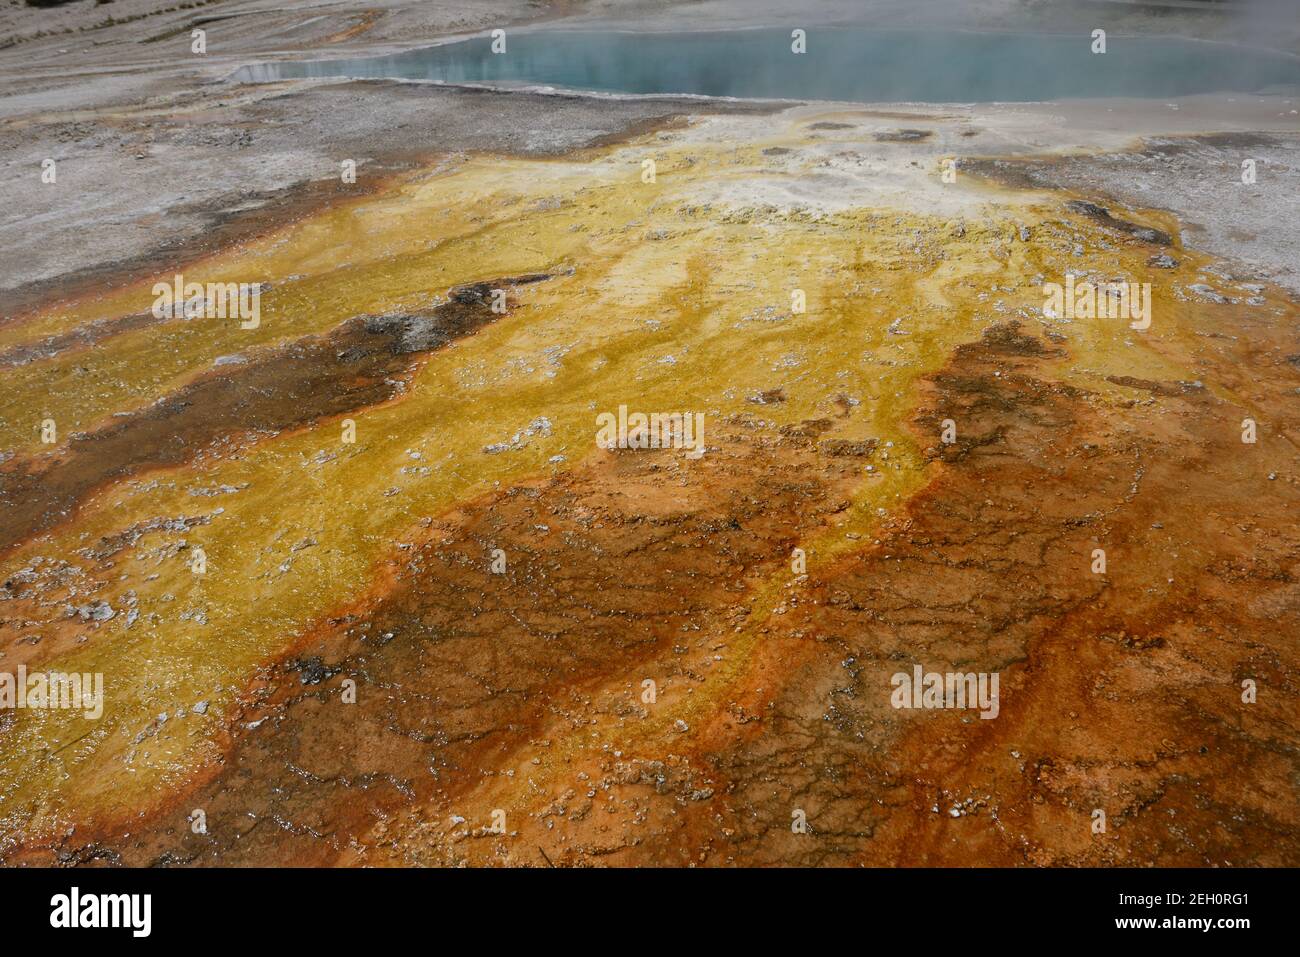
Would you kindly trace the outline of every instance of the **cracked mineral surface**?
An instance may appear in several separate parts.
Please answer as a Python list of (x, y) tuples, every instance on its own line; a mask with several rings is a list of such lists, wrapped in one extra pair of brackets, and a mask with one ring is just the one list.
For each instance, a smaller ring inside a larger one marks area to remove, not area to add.
[[(113, 262), (66, 247), (66, 276), (34, 259), (8, 288), (0, 332), (0, 670), (104, 676), (103, 712), (35, 707), (0, 709), (0, 864), (689, 866), (768, 865), (1299, 865), (1297, 660), (1300, 629), (1300, 313), (1295, 282), (1295, 110), (1278, 96), (1231, 109), (1221, 135), (1156, 103), (1119, 122), (1098, 106), (943, 107), (616, 101), (370, 84), (362, 100), (511, 117), (510, 136), (449, 127), (447, 143), (391, 150), (357, 186), (261, 184), (249, 218), (205, 192), (206, 236), (167, 250), (134, 244)], [(88, 136), (180, 138), (224, 119), (249, 130), (288, 102), (327, 115), (351, 83), (194, 90), (165, 102), (5, 118), (3, 136), (35, 125), (85, 147)], [(155, 285), (260, 282), (260, 320), (157, 314)], [(997, 676), (995, 717), (970, 707), (899, 706), (898, 685), (914, 671)], [(1149, 284), (1149, 325), (1101, 310), (1047, 309), (1044, 286)], [(697, 448), (673, 447), (671, 428), (603, 446), (599, 422), (624, 410), (702, 421)], [(1244, 148), (1290, 186), (1198, 192), (1188, 184), (1235, 175)], [(377, 11), (330, 25), (329, 43), (353, 43), (387, 22)], [(1273, 232), (1236, 238), (1251, 202), (1269, 206)]]

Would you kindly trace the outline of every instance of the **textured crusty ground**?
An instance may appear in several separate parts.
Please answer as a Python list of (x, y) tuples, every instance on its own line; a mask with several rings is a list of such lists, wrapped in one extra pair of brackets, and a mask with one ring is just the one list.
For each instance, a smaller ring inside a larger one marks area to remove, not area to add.
[[(1041, 191), (1016, 192), (963, 177), (945, 194), (936, 159), (967, 121), (937, 120), (932, 143), (890, 142), (898, 115), (799, 109), (777, 118), (720, 117), (563, 158), (468, 157), (410, 174), (187, 266), (195, 281), (268, 280), (257, 330), (218, 320), (127, 323), (148, 309), (151, 277), (24, 314), (0, 330), (9, 391), (0, 402), (7, 554), (0, 559), (0, 646), (5, 664), (105, 673), (105, 718), (21, 710), (0, 723), (0, 853), (6, 862), (449, 864), (1295, 864), (1297, 544), (1295, 303), (1283, 290), (1241, 282), (1226, 265), (1179, 246), (1176, 217), (1135, 207), (1112, 216), (1174, 237), (1166, 247)], [(1066, 273), (1153, 283), (1153, 326), (1043, 316), (1041, 282)], [(890, 708), (890, 676), (912, 666), (1001, 673), (1000, 717)], [(708, 453), (595, 450), (595, 415), (623, 404), (637, 411), (704, 411)], [(118, 464), (24, 525), (15, 493), (26, 474), (77, 476), (97, 442), (132, 433)], [(510, 286), (508, 313), (483, 313), (478, 284)], [(437, 315), (460, 337), (403, 338)], [(62, 444), (49, 451), (35, 439), (42, 417), (58, 421)], [(1241, 442), (1243, 417), (1259, 422), (1259, 442)], [(206, 575), (189, 570), (194, 546), (208, 553)], [(945, 418), (959, 426), (954, 445), (937, 440)], [(1096, 547), (1108, 552), (1106, 575), (1089, 570)], [(642, 159), (656, 159), (657, 182), (642, 182)], [(1243, 680), (1257, 682), (1259, 702), (1242, 703)], [(341, 442), (344, 416), (356, 422), (357, 443)], [(791, 289), (807, 293), (807, 313), (791, 310)], [(1177, 258), (1172, 270), (1147, 265), (1157, 252)], [(938, 215), (906, 210), (907, 191)]]

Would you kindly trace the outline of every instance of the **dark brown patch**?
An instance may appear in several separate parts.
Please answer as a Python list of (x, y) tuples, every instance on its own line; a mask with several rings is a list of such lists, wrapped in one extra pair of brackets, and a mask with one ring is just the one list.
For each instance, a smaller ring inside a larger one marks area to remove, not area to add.
[(862, 458), (871, 456), (878, 444), (878, 440), (873, 438), (859, 441), (837, 439), (821, 441), (820, 447), (825, 454), (837, 457), (843, 457)]
[(1222, 150), (1233, 150), (1275, 147), (1279, 142), (1276, 137), (1265, 133), (1247, 132), (1226, 132), (1202, 134), (1173, 138), (1154, 138), (1145, 144), (1144, 153), (1149, 155), (1172, 156), (1189, 152), (1201, 146)]
[(995, 158), (961, 157), (957, 163), (957, 168), (962, 172), (997, 183), (1011, 189), (1046, 189), (1053, 190), (1061, 188), (1051, 179), (1053, 166), (1059, 164), (1059, 160), (1048, 159), (1036, 162)]
[(1106, 227), (1131, 236), (1144, 242), (1162, 246), (1172, 245), (1173, 241), (1169, 234), (1157, 229), (1140, 225), (1116, 218), (1105, 208), (1090, 202), (1079, 200), (1070, 200), (1065, 205), (1067, 210), (1083, 215)]
[(788, 400), (783, 389), (778, 387), (773, 389), (759, 391), (748, 396), (747, 401), (754, 404), (765, 405), (783, 403)]
[(1191, 394), (1201, 394), (1205, 388), (1200, 383), (1188, 382), (1160, 382), (1128, 376), (1113, 376), (1107, 376), (1107, 381), (1126, 387), (1147, 391), (1157, 395), (1168, 397), (1179, 397)]
[(921, 142), (927, 140), (933, 136), (933, 131), (918, 129), (897, 129), (899, 130), (883, 131), (873, 134), (873, 139), (879, 142)]
[(63, 449), (48, 455), (14, 460), (0, 467), (0, 499), (5, 505), (4, 521), (0, 526), (0, 554), (38, 533), (69, 519), (86, 496), (109, 483), (149, 469), (183, 464), (205, 448), (244, 432), (278, 432), (387, 401), (397, 395), (416, 354), (436, 349), (497, 319), (490, 302), (490, 289), (534, 282), (547, 277), (535, 275), (453, 288), (448, 302), (423, 313), (352, 318), (326, 335), (307, 337), (249, 357), (245, 363), (212, 370), (159, 402), (88, 433), (74, 435)]
[(15, 345), (0, 351), (0, 366), (11, 367), (22, 366), (34, 361), (49, 359), (72, 349), (87, 348), (113, 336), (159, 324), (167, 320), (159, 319), (147, 312), (132, 315), (89, 322), (65, 333), (49, 336), (35, 343)]

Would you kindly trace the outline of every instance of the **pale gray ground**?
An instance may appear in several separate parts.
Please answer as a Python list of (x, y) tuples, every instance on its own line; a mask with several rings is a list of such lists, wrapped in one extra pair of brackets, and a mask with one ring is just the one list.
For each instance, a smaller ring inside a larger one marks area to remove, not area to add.
[[(1119, 204), (1140, 208), (1158, 208), (1176, 211), (1183, 226), (1181, 242), (1223, 258), (1237, 277), (1267, 279), (1300, 294), (1300, 148), (1300, 136), (1291, 124), (1271, 125), (1265, 117), (1250, 118), (1246, 109), (1214, 127), (1222, 132), (1188, 135), (1149, 135), (1133, 148), (1074, 156), (1048, 163), (1032, 160), (1011, 164), (1026, 175), (1028, 183), (1113, 197)], [(1254, 161), (1255, 183), (1243, 182), (1243, 161)], [(1147, 127), (1154, 134), (1168, 132), (1155, 123)], [(1276, 132), (1264, 134), (1231, 131), (1272, 129)]]
[[(589, 144), (657, 116), (746, 109), (733, 105), (478, 93), (383, 82), (304, 81), (264, 86), (236, 86), (223, 80), (238, 66), (270, 57), (345, 56), (424, 45), (451, 34), (515, 25), (609, 24), (648, 29), (836, 23), (856, 19), (889, 26), (935, 25), (1008, 29), (1087, 30), (1100, 22), (1112, 31), (1177, 33), (1300, 49), (1300, 17), (1283, 21), (1150, 11), (1070, 0), (802, 0), (795, 15), (786, 0), (547, 0), (314, 0), (293, 4), (265, 0), (206, 0), (180, 9), (176, 0), (81, 1), (40, 11), (12, 2), (0, 7), (0, 291), (0, 317), (120, 264), (146, 264), (186, 249), (232, 215), (283, 202), (287, 193), (305, 182), (337, 179), (341, 159), (357, 159), (361, 178), (449, 152), (475, 149), (547, 154)], [(1156, 162), (1141, 156), (1070, 163), (1061, 174), (1136, 203), (1165, 206), (1203, 228), (1184, 237), (1222, 255), (1238, 255), (1283, 281), (1294, 281), (1300, 225), (1294, 142), (1280, 139), (1261, 149), (1261, 182), (1245, 193), (1229, 168), (1241, 157), (1216, 147)], [(1144, 135), (1227, 130), (1297, 130), (1297, 103), (1278, 98), (1201, 98), (1176, 104), (965, 109), (976, 126), (986, 114), (993, 133), (965, 144), (976, 156), (1121, 147)], [(198, 25), (207, 31), (208, 54), (191, 55), (189, 30)], [(40, 164), (46, 157), (57, 161), (57, 185), (40, 183)], [(1005, 124), (1006, 110), (1019, 111), (1020, 122)]]
[[(157, 115), (55, 115), (27, 125), (0, 124), (0, 252), (4, 290), (39, 282), (39, 288), (0, 298), (0, 316), (31, 303), (32, 294), (55, 293), (67, 275), (180, 247), (226, 218), (286, 200), (285, 192), (305, 180), (339, 181), (342, 160), (355, 160), (359, 190), (374, 177), (459, 150), (553, 155), (593, 143), (642, 121), (700, 110), (700, 104), (683, 101), (601, 101), (588, 98), (499, 93), (380, 82), (326, 81), (232, 89), (217, 102), (202, 94), (170, 96)], [(51, 186), (38, 182), (43, 158), (56, 159), (57, 183)]]

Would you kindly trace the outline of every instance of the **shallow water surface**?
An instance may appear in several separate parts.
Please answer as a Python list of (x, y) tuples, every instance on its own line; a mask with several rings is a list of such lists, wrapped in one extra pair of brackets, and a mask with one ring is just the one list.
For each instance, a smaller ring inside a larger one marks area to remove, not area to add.
[(959, 102), (1030, 101), (1085, 97), (1166, 97), (1216, 92), (1300, 88), (1300, 59), (1281, 54), (1178, 39), (1108, 37), (1106, 53), (1093, 54), (1091, 36), (893, 31), (846, 27), (808, 31), (805, 54), (793, 54), (791, 32), (783, 29), (688, 33), (648, 33), (539, 31), (507, 33), (505, 52), (493, 53), (491, 37), (484, 36), (389, 56), (362, 59), (264, 64), (242, 68), (235, 79), (261, 82), (287, 78), (344, 76), (405, 78), (450, 83), (545, 86), (603, 92), (862, 101)]

